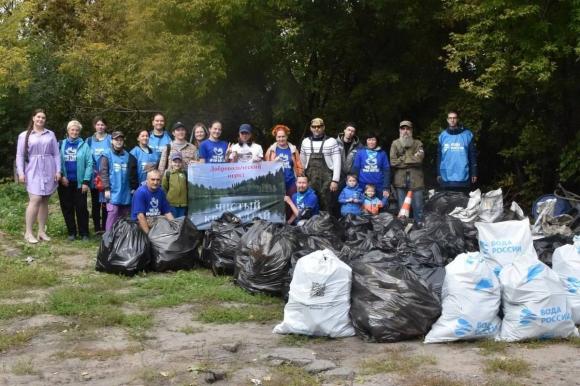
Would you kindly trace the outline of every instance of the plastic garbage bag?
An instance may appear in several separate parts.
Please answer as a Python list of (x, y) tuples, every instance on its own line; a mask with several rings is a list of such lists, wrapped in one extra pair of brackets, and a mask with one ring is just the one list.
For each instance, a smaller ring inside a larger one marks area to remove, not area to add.
[(575, 236), (573, 240), (574, 244), (569, 244), (561, 246), (554, 251), (552, 259), (554, 272), (556, 272), (566, 289), (570, 308), (571, 306), (573, 320), (576, 325), (580, 324), (580, 236)]
[(475, 225), (478, 231), (480, 251), (489, 261), (492, 265), (494, 272), (498, 273), (502, 267), (513, 262), (515, 257), (522, 255), (537, 256), (533, 246), (529, 220), (527, 218), (520, 221), (507, 221), (496, 223), (483, 223), (477, 222)]
[(519, 341), (529, 339), (564, 338), (579, 335), (572, 319), (572, 313), (567, 300), (567, 293), (557, 274), (546, 265), (538, 260), (535, 254), (524, 254), (516, 257), (513, 263), (503, 268), (499, 275), (499, 280), (502, 287), (502, 300), (504, 316), (499, 336), (495, 339), (505, 341)]
[(484, 222), (494, 222), (502, 216), (503, 212), (503, 197), (502, 190), (500, 187), (499, 189), (490, 191), (482, 195), (480, 206), (478, 211), (478, 215), (479, 221)]
[(476, 220), (478, 216), (479, 211), (481, 202), (481, 190), (477, 189), (469, 193), (469, 199), (466, 207), (457, 207), (448, 214), (453, 217), (457, 218), (464, 222), (472, 222)]
[(151, 260), (150, 248), (150, 244), (146, 234), (141, 230), (136, 222), (125, 219), (120, 219), (114, 225), (112, 229), (104, 234), (101, 241), (97, 257), (96, 266), (96, 270), (104, 272), (128, 275), (133, 275), (148, 268)]
[(461, 208), (465, 208), (468, 203), (468, 199), (467, 195), (461, 192), (444, 191), (435, 193), (432, 197), (427, 200), (424, 206), (424, 213), (437, 213), (443, 215), (449, 214), (457, 207)]
[(235, 257), (239, 250), (239, 243), (242, 235), (245, 234), (251, 224), (243, 224), (240, 218), (229, 212), (225, 212), (218, 220), (212, 222), (210, 230), (206, 231), (204, 249), (205, 259), (215, 275), (222, 274), (233, 274), (235, 267)]
[(355, 240), (359, 238), (361, 234), (364, 234), (369, 231), (373, 230), (373, 225), (371, 221), (371, 217), (366, 215), (361, 215), (357, 216), (352, 214), (348, 214), (347, 216), (342, 217), (339, 221), (340, 225), (345, 231), (345, 240)]
[(304, 234), (323, 237), (329, 241), (336, 248), (340, 249), (344, 239), (344, 230), (337, 219), (326, 212), (322, 212), (318, 215), (314, 215), (303, 223), (300, 228)]
[(274, 328), (273, 333), (286, 334), (290, 333), (314, 336), (326, 336), (334, 338), (352, 336), (354, 335), (354, 330), (349, 318), (352, 271), (350, 267), (338, 259), (332, 251), (326, 249), (321, 251), (317, 251), (303, 257), (297, 262), (290, 287), (289, 298), (284, 310), (284, 320)]
[(426, 283), (406, 267), (394, 261), (395, 257), (389, 261), (377, 255), (373, 258), (364, 258), (352, 262), (351, 267), (353, 271), (353, 283), (351, 293), (351, 307), (350, 314), (356, 333), (368, 340), (379, 342), (395, 342), (407, 339), (411, 339), (425, 334), (440, 314), (441, 308), (439, 300)]
[(234, 276), (236, 284), (248, 291), (254, 293), (266, 293), (274, 295), (282, 295), (289, 284), (289, 272), (292, 253), (299, 248), (297, 237), (288, 237), (295, 234), (288, 230), (289, 226), (271, 223), (257, 219), (240, 240), (240, 249), (236, 257), (236, 266)]
[(183, 269), (192, 269), (195, 265), (199, 258), (197, 249), (202, 240), (202, 235), (188, 217), (183, 217), (173, 220), (169, 220), (160, 216), (151, 228), (148, 235), (152, 248), (152, 266), (154, 271), (159, 272), (170, 271), (175, 271)]
[(422, 229), (412, 230), (409, 234), (409, 238), (416, 258), (419, 263), (439, 266), (443, 266), (449, 261), (459, 254), (467, 251), (467, 247), (464, 239), (464, 230), (463, 223), (459, 220), (447, 215), (440, 215), (431, 213), (425, 217), (425, 225)]
[(509, 208), (504, 208), (504, 210), (503, 214), (498, 221), (522, 220), (526, 218), (522, 209), (515, 201), (512, 201), (512, 202)]
[(436, 343), (453, 341), (492, 338), (498, 333), (501, 325), (501, 320), (498, 316), (500, 308), (501, 296), (500, 283), (489, 265), (485, 262), (485, 258), (478, 252), (459, 254), (454, 260), (445, 267), (446, 274), (442, 292), (443, 299), (442, 306), (442, 314), (425, 338), (424, 343)]
[(533, 243), (534, 248), (540, 261), (541, 261), (552, 268), (552, 264), (553, 254), (556, 249), (565, 245), (572, 243), (572, 237), (558, 234), (557, 234), (534, 240)]

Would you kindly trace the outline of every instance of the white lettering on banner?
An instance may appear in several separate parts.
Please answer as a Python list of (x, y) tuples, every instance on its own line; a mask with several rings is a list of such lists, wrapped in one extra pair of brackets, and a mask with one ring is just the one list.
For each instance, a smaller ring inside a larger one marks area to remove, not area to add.
[(260, 210), (261, 206), (261, 200), (255, 200), (251, 202), (241, 202), (225, 203), (221, 203), (215, 204), (215, 209), (223, 211), (230, 211), (250, 209), (251, 210)]

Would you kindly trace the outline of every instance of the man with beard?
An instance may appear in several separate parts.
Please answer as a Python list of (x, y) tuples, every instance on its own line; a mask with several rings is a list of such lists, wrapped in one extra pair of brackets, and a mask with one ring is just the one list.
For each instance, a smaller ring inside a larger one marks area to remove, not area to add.
[(440, 133), (438, 141), (437, 168), (437, 180), (443, 190), (449, 190), (467, 193), (472, 189), (472, 184), (476, 183), (478, 179), (477, 174), (477, 168), (476, 151), (473, 132), (459, 124), (457, 111), (449, 111), (447, 117), (448, 127)]
[(408, 191), (413, 191), (412, 206), (413, 216), (416, 222), (423, 222), (424, 179), (422, 165), (424, 155), (423, 144), (418, 140), (413, 138), (413, 125), (411, 121), (401, 121), (399, 127), (399, 139), (393, 141), (390, 152), (390, 162), (394, 172), (394, 177), (393, 184), (396, 190), (399, 207), (399, 210), (403, 204), (404, 200)]

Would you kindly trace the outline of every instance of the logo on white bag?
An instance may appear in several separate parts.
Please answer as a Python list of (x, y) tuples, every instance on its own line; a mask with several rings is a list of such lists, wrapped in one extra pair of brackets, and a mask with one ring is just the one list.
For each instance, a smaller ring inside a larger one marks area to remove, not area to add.
[(526, 283), (527, 283), (536, 278), (544, 271), (544, 265), (545, 264), (539, 263), (528, 268), (527, 278), (526, 279)]
[[(562, 312), (561, 307), (557, 306), (552, 307), (548, 307), (540, 309), (541, 319), (541, 324), (549, 324), (567, 321), (571, 319), (571, 312)], [(563, 310), (566, 311), (566, 309)]]
[(312, 282), (312, 286), (310, 292), (310, 297), (322, 297), (325, 295), (326, 285), (323, 283)]
[(536, 320), (537, 320), (538, 316), (531, 311), (531, 310), (526, 307), (525, 309), (524, 307), (520, 313), (520, 323), (518, 323), (522, 326), (527, 326), (529, 325)]
[(454, 332), (456, 336), (464, 336), (471, 332), (473, 329), (473, 327), (470, 322), (462, 318), (458, 318), (460, 319), (457, 319), (457, 326)]
[(478, 322), (476, 326), (475, 333), (473, 333), (477, 336), (490, 335), (494, 334), (497, 330), (498, 328), (498, 324), (495, 324), (491, 322)]
[(474, 289), (477, 291), (482, 291), (493, 288), (493, 283), (491, 279), (487, 278), (482, 278), (476, 285)]
[(522, 254), (523, 248), (521, 244), (516, 243), (509, 239), (505, 239), (503, 240), (494, 240), (490, 243), (483, 241), (479, 241), (480, 250), (483, 254), (488, 255), (490, 254), (495, 256), (503, 254)]
[(568, 292), (575, 294), (580, 292), (580, 280), (574, 277), (569, 276), (571, 277), (567, 277), (566, 282), (566, 287)]

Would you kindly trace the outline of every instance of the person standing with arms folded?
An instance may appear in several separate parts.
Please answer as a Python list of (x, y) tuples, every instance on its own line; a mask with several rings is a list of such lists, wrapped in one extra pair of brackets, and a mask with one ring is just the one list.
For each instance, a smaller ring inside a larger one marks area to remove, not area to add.
[(222, 125), (220, 121), (215, 121), (210, 125), (209, 134), (209, 138), (202, 142), (200, 146), (199, 156), (200, 162), (207, 163), (223, 163), (228, 162), (230, 146), (226, 141), (220, 140), (220, 137), (222, 133)]
[(58, 193), (60, 205), (68, 232), (68, 241), (74, 241), (78, 235), (84, 240), (88, 240), (89, 236), (89, 232), (87, 202), (87, 194), (90, 190), (89, 186), (93, 175), (93, 159), (90, 147), (79, 137), (83, 126), (76, 120), (71, 120), (67, 126), (67, 136), (62, 142), (60, 148), (62, 175), (58, 189)]
[(119, 131), (112, 132), (112, 145), (111, 150), (104, 153), (100, 160), (100, 175), (103, 183), (107, 209), (108, 214), (106, 223), (105, 230), (109, 231), (117, 220), (125, 216), (129, 213), (131, 206), (131, 196), (133, 191), (139, 186), (137, 174), (137, 163), (135, 157), (124, 149), (124, 137), (123, 133)]
[(184, 124), (180, 122), (176, 122), (172, 128), (172, 133), (175, 139), (163, 148), (158, 168), (162, 175), (169, 168), (172, 154), (180, 153), (184, 170), (187, 170), (189, 164), (194, 161), (198, 153), (197, 148), (186, 140), (187, 130)]
[(339, 182), (341, 171), (341, 151), (336, 139), (325, 135), (325, 126), (324, 121), (320, 118), (315, 118), (311, 121), (310, 128), (312, 135), (304, 139), (301, 144), (300, 157), (305, 169), (305, 174), (308, 178), (310, 185), (316, 192), (319, 198), (320, 210), (328, 211), (333, 215), (338, 216), (338, 203), (337, 199)]
[(138, 144), (129, 152), (137, 159), (137, 167), (139, 184), (145, 183), (148, 171), (155, 169), (159, 161), (159, 153), (154, 152), (148, 145), (149, 139), (149, 134), (147, 130), (141, 130), (137, 138)]
[(106, 132), (107, 126), (107, 122), (104, 118), (97, 116), (92, 121), (94, 130), (94, 134), (87, 138), (86, 142), (91, 150), (93, 161), (93, 175), (90, 186), (91, 200), (91, 214), (93, 221), (95, 234), (101, 234), (104, 232), (107, 215), (105, 199), (103, 194), (95, 184), (95, 177), (99, 175), (100, 159), (104, 152), (110, 150), (111, 146), (111, 135)]
[(423, 219), (424, 179), (422, 165), (424, 158), (423, 142), (413, 138), (413, 124), (409, 121), (401, 121), (399, 127), (399, 138), (392, 142), (390, 153), (390, 162), (394, 172), (393, 184), (396, 190), (399, 209), (400, 210), (408, 191), (413, 191), (412, 202), (413, 217), (417, 223), (421, 223)]
[(390, 194), (390, 167), (388, 157), (385, 152), (379, 147), (379, 137), (377, 133), (372, 133), (366, 136), (365, 147), (359, 149), (355, 157), (353, 168), (353, 172), (359, 176), (359, 184), (364, 187), (369, 184), (375, 185), (375, 194), (378, 199), (385, 199), (385, 204)]
[(148, 146), (161, 157), (161, 152), (162, 152), (166, 145), (170, 143), (172, 139), (168, 132), (165, 129), (166, 118), (163, 113), (157, 112), (153, 117), (152, 122), (153, 130), (149, 134), (149, 139)]
[[(38, 109), (34, 111), (26, 131), (19, 134), (17, 148), (16, 163), (19, 182), (24, 183), (29, 196), (29, 200), (26, 211), (25, 220), (26, 227), (24, 237), (27, 242), (33, 244), (38, 243), (39, 240), (50, 241), (46, 233), (46, 223), (48, 216), (48, 203), (50, 196), (56, 189), (61, 176), (61, 160), (57, 141), (54, 133), (45, 127), (46, 117), (44, 110)], [(36, 238), (33, 234), (33, 224), (38, 221), (38, 233)]]
[(449, 111), (447, 117), (448, 127), (440, 133), (438, 140), (437, 167), (437, 179), (442, 190), (457, 191), (468, 194), (472, 190), (472, 186), (476, 184), (478, 179), (477, 158), (474, 135), (471, 131), (459, 123), (459, 117), (457, 111)]

